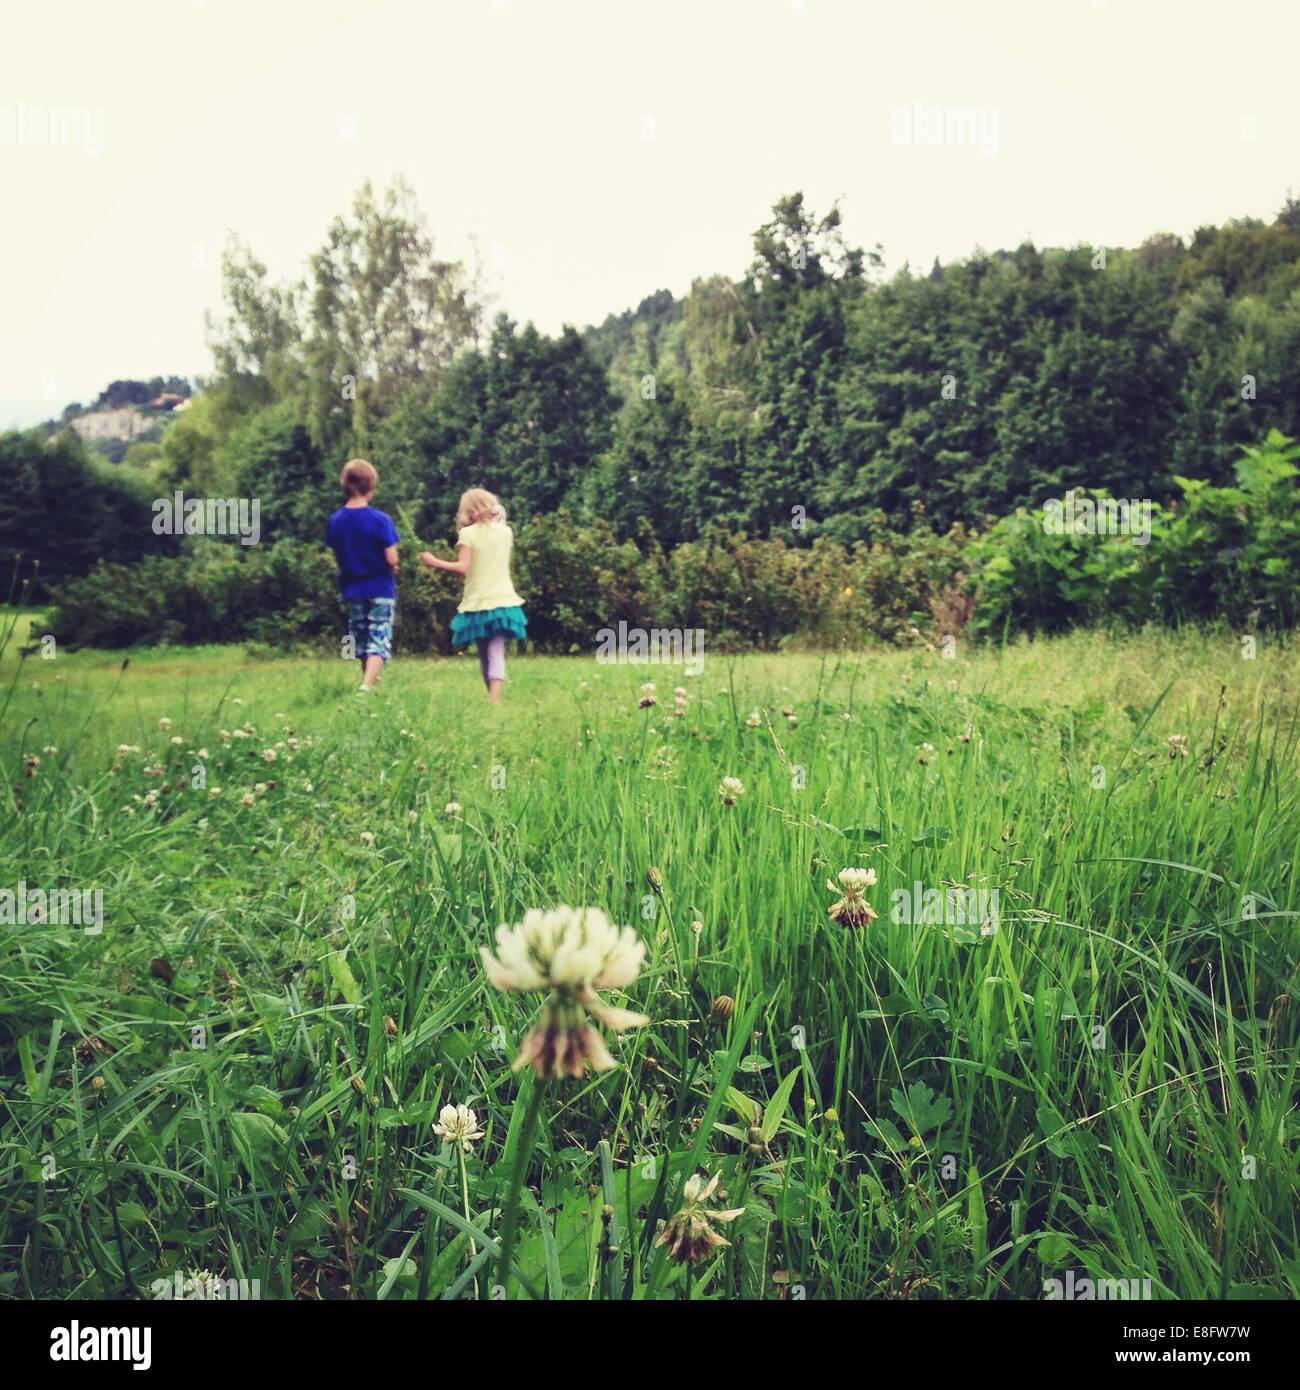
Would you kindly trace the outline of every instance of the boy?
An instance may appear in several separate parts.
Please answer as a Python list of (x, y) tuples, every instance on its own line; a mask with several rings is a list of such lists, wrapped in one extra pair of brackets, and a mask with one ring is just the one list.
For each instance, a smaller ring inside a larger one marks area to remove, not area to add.
[(390, 657), (396, 594), (394, 578), (398, 566), (397, 551), (398, 533), (389, 516), (370, 505), (379, 478), (372, 464), (359, 458), (348, 461), (339, 477), (346, 499), (343, 506), (329, 517), (325, 537), (338, 562), (340, 592), (348, 611), (349, 634), (362, 667), (362, 683), (357, 694), (370, 694), (386, 662)]

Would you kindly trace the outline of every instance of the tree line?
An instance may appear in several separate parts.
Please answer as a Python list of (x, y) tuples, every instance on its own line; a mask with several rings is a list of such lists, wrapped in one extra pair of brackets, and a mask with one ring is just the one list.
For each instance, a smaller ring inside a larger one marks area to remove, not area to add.
[[(777, 538), (796, 551), (822, 539), (850, 547), (916, 531), (981, 533), (1074, 487), (1185, 506), (1185, 482), (1231, 490), (1244, 447), (1300, 434), (1300, 204), (1289, 198), (1274, 220), (1243, 219), (1184, 238), (1160, 232), (1136, 248), (1084, 246), (973, 253), (958, 263), (883, 276), (881, 250), (848, 244), (838, 207), (817, 216), (798, 193), (780, 199), (754, 236), (752, 261), (738, 274), (702, 277), (680, 298), (662, 290), (597, 326), (550, 335), (489, 311), (474, 267), (440, 257), (410, 190), (399, 182), (380, 194), (366, 184), (293, 283), (274, 282), (250, 248), (234, 239), (223, 256), (223, 311), (208, 321), (214, 372), (138, 466), (104, 469), (69, 436), (8, 435), (2, 446), (20, 483), (0, 509), (0, 561), (12, 569), (20, 550), (55, 579), (157, 552), (158, 537), (135, 534), (133, 506), (175, 488), (201, 495), (260, 497), (265, 538), (318, 545), (342, 461), (361, 453), (381, 469), (381, 504), (426, 538), (447, 536), (459, 492), (476, 483), (493, 488), (519, 520), (563, 510), (575, 525), (606, 527), (614, 542), (671, 549), (718, 532)], [(33, 508), (51, 516), (89, 515), (88, 546), (58, 524), (36, 536), (26, 522)]]

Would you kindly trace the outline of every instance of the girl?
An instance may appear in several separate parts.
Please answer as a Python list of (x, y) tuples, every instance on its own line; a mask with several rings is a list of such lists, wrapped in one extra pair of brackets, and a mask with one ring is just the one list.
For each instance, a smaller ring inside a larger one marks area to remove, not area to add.
[(474, 488), (462, 493), (456, 517), (458, 558), (454, 563), (440, 559), (426, 551), (418, 557), (424, 565), (466, 577), (463, 597), (451, 626), (451, 641), (457, 648), (476, 642), (480, 665), (490, 703), (498, 704), (505, 673), (505, 647), (507, 638), (523, 639), (526, 635), (526, 622), (521, 599), (512, 585), (509, 562), (514, 536), (496, 496), (482, 488)]

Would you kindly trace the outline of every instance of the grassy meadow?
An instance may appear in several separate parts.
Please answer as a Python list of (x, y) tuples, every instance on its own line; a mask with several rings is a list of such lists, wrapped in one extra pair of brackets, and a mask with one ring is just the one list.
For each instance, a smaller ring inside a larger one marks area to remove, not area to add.
[[(473, 658), (394, 662), (373, 700), (355, 697), (355, 669), (336, 659), (255, 660), (234, 647), (18, 657), (20, 630), (0, 657), (0, 887), (102, 889), (103, 930), (33, 921), (0, 924), (0, 1297), (153, 1297), (178, 1271), (254, 1281), (261, 1298), (1043, 1298), (1050, 1279), (1149, 1280), (1152, 1298), (1298, 1296), (1297, 831), (1297, 648), (1263, 640), (1250, 661), (1230, 636), (1085, 634), (999, 648), (708, 657), (702, 676), (574, 658), (512, 657), (503, 707), (487, 707)], [(478, 958), (497, 926), (554, 904), (600, 907), (646, 943), (640, 976), (606, 1001), (650, 1015), (646, 1026), (606, 1036), (614, 1069), (544, 1086), (510, 1065), (542, 999), (493, 989)], [(681, 1264), (655, 1239), (694, 1173), (722, 1178), (711, 1205), (744, 1213), (715, 1228), (729, 1242)], [(998, 894), (994, 920), (904, 920), (901, 909), (956, 884)], [(856, 929), (830, 917), (844, 867), (874, 868), (873, 921)], [(445, 1104), (471, 1106), (483, 1134), (464, 1152), (433, 1132)], [(518, 1220), (509, 1272), (499, 1269), (504, 1227)], [(728, 776), (744, 783), (729, 806), (718, 786)]]

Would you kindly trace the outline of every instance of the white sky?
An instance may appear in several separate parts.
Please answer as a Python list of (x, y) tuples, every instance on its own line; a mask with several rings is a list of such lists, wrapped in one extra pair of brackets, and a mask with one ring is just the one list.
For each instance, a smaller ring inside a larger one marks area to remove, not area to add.
[[(95, 396), (112, 378), (207, 371), (202, 311), (220, 306), (219, 259), (227, 228), (239, 232), (277, 276), (294, 277), (361, 182), (403, 174), (414, 187), (443, 255), (504, 254), (504, 271), (487, 275), (499, 307), (546, 330), (598, 321), (662, 286), (682, 294), (696, 275), (744, 269), (753, 231), (778, 195), (801, 188), (818, 213), (840, 195), (852, 241), (883, 244), (889, 269), (1021, 242), (1135, 244), (1159, 229), (1182, 233), (1238, 215), (1273, 216), (1289, 186), (1300, 188), (1300, 117), (1293, 74), (1300, 34), (1298, 0), (734, 0), (255, 0), (9, 0), (0, 25), (0, 148), (0, 426), (33, 423)], [(894, 111), (973, 107), (996, 121), (997, 149), (898, 144)], [(12, 143), (19, 112), (72, 107), (102, 114), (102, 152), (90, 157), (79, 146)]]

